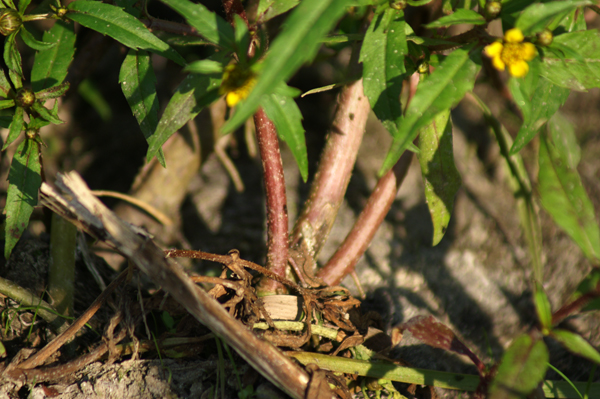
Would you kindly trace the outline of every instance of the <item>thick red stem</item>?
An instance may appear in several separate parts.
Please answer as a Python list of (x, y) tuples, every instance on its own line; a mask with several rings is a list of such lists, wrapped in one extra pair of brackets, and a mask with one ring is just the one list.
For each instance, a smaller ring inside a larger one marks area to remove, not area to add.
[(352, 272), (356, 264), (368, 247), (392, 205), (409, 168), (412, 158), (412, 152), (405, 152), (393, 168), (380, 178), (365, 207), (360, 214), (351, 231), (336, 252), (324, 267), (318, 271), (317, 276), (330, 286), (338, 285), (344, 277)]
[[(285, 181), (277, 133), (274, 125), (261, 107), (254, 116), (260, 155), (262, 160), (266, 197), (267, 219), (267, 246), (268, 250), (266, 267), (276, 274), (284, 278), (287, 269), (288, 253), (288, 218), (286, 196)], [(283, 287), (278, 283), (269, 279), (264, 279), (259, 290), (272, 292)]]

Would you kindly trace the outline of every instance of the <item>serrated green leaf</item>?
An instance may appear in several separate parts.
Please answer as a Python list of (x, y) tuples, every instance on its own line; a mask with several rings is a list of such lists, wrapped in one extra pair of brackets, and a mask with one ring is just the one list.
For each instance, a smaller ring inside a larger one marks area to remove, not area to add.
[[(45, 126), (49, 126), (50, 122), (44, 119), (30, 115), (30, 121), (27, 125), (26, 129), (30, 129), (38, 131), (40, 129)], [(55, 112), (57, 111), (57, 107), (54, 111)]]
[(566, 55), (560, 56), (555, 52), (551, 53), (547, 52), (544, 54), (543, 61), (540, 70), (541, 75), (556, 85), (574, 90), (585, 91), (591, 88), (600, 87), (600, 36), (597, 30), (588, 30), (562, 34), (554, 37), (553, 45), (560, 45), (570, 49), (580, 56)]
[(484, 17), (478, 13), (472, 10), (462, 8), (457, 10), (452, 14), (445, 16), (441, 17), (433, 22), (425, 25), (425, 27), (431, 29), (433, 28), (444, 27), (461, 24), (465, 24), (482, 25), (486, 23), (486, 21)]
[(526, 37), (542, 31), (556, 16), (572, 9), (592, 4), (592, 2), (588, 0), (563, 0), (561, 1), (557, 1), (542, 3), (536, 3), (531, 5), (524, 10), (517, 19), (515, 23), (515, 27), (520, 29)]
[[(452, 107), (462, 99), (465, 93), (473, 89), (476, 76), (480, 68), (480, 60), (476, 58), (481, 52), (474, 50), (474, 46), (470, 46), (455, 50), (443, 60), (439, 67), (426, 79), (418, 85), (415, 95), (411, 101), (405, 116), (399, 121), (399, 128), (382, 167), (381, 173), (390, 169), (397, 161), (405, 150), (417, 136), (419, 129), (427, 124), (439, 113)], [(473, 50), (473, 55), (469, 54)]]
[(14, 85), (17, 89), (22, 86), (20, 78), (23, 76), (21, 56), (16, 44), (16, 36), (17, 32), (15, 32), (6, 37), (4, 48), (4, 60), (11, 73), (9, 75)]
[(302, 115), (298, 107), (292, 98), (273, 93), (262, 98), (261, 105), (263, 109), (276, 128), (279, 137), (287, 143), (298, 165), (302, 178), (306, 182), (308, 175), (308, 165), (307, 152), (305, 140), (305, 131), (302, 125)]
[(262, 21), (263, 23), (271, 19), (288, 11), (294, 7), (298, 4), (300, 0), (260, 0), (257, 13), (258, 19)]
[(38, 191), (41, 184), (41, 168), (39, 158), (39, 145), (35, 140), (26, 139), (19, 146), (13, 158), (9, 175), (9, 185), (6, 202), (6, 215), (5, 246), (4, 255), (7, 260), (10, 256), (12, 250), (18, 241), (27, 226), (35, 205), (37, 205), (38, 199)]
[(0, 69), (0, 96), (7, 98), (9, 94), (12, 89), (4, 72), (5, 71)]
[(56, 43), (43, 42), (38, 40), (27, 30), (25, 26), (20, 29), (19, 33), (24, 43), (32, 49), (40, 51), (49, 49), (55, 46)]
[(14, 105), (15, 107), (15, 101), (11, 99), (9, 100), (0, 100), (0, 110), (13, 107)]
[(587, 257), (593, 259), (600, 259), (600, 232), (595, 217), (593, 205), (588, 197), (577, 170), (569, 167), (568, 161), (562, 158), (561, 153), (550, 140), (547, 134), (541, 134), (539, 157), (539, 192), (543, 206), (553, 218), (556, 223), (568, 233), (571, 237), (581, 248)]
[(461, 184), (461, 177), (454, 163), (452, 135), (452, 124), (449, 109), (440, 113), (426, 126), (419, 131), (419, 146), (420, 152), (418, 156), (425, 188), (425, 196), (433, 224), (434, 230), (432, 245), (437, 245), (443, 237), (448, 226), (453, 208), (455, 195)]
[(550, 303), (541, 283), (542, 282), (536, 281), (535, 283), (534, 298), (534, 302), (539, 321), (542, 328), (542, 332), (547, 333), (551, 329), (552, 325), (552, 312)]
[(45, 89), (39, 91), (35, 93), (36, 99), (40, 101), (45, 100), (57, 98), (63, 95), (67, 92), (70, 87), (70, 82), (64, 82), (64, 83)]
[(550, 335), (558, 341), (566, 348), (573, 353), (596, 363), (600, 364), (600, 353), (587, 341), (580, 335), (567, 330), (559, 329), (553, 329)]
[[(158, 115), (159, 105), (156, 90), (156, 80), (152, 66), (150, 56), (148, 52), (142, 50), (138, 51), (130, 50), (124, 60), (120, 70), (119, 79), (122, 90), (147, 142), (156, 130), (158, 123)], [(163, 165), (165, 164), (164, 155), (161, 150), (158, 154), (158, 160)]]
[(525, 397), (532, 392), (543, 379), (546, 371), (549, 358), (548, 349), (542, 340), (533, 340), (531, 336), (524, 334), (515, 339), (503, 356), (495, 377), (490, 387), (489, 396), (490, 399), (520, 399)]
[(530, 74), (534, 83), (533, 89), (530, 94), (524, 93), (520, 89), (522, 79), (512, 78), (509, 83), (509, 88), (515, 99), (515, 103), (523, 112), (524, 121), (510, 150), (510, 155), (516, 154), (535, 137), (541, 128), (558, 110), (565, 102), (570, 94), (570, 90), (556, 86), (545, 79), (541, 79), (537, 78), (538, 68), (538, 63), (531, 63), (532, 70)]
[(40, 117), (54, 124), (61, 124), (65, 121), (60, 120), (57, 114), (55, 109), (51, 110), (45, 108), (40, 102), (36, 102), (31, 106), (31, 110), (35, 111)]
[(6, 141), (3, 146), (2, 151), (3, 151), (13, 142), (18, 138), (23, 130), (24, 122), (24, 109), (21, 107), (16, 107), (14, 115), (13, 115), (11, 123), (9, 127), (9, 133)]
[(185, 65), (185, 60), (174, 50), (167, 44), (152, 34), (144, 24), (130, 14), (118, 7), (108, 4), (96, 1), (84, 0), (78, 0), (71, 3), (67, 6), (69, 10), (66, 17), (79, 23), (84, 26), (111, 37), (128, 47), (135, 49), (141, 49), (154, 52), (172, 60), (181, 65)]
[(383, 13), (373, 19), (366, 33), (361, 50), (359, 61), (363, 63), (363, 82), (364, 92), (368, 99), (375, 114), (392, 136), (397, 132), (397, 121), (403, 115), (400, 103), (400, 96), (405, 75), (404, 58), (408, 50), (405, 32), (405, 22), (403, 12), (389, 8)]
[(196, 29), (198, 33), (210, 42), (222, 48), (227, 51), (234, 51), (235, 42), (234, 37), (234, 31), (230, 24), (213, 12), (209, 11), (204, 5), (193, 3), (187, 0), (160, 0), (179, 13), (185, 18), (189, 25)]
[(559, 112), (556, 112), (550, 119), (548, 123), (548, 131), (556, 149), (560, 152), (561, 158), (565, 160), (571, 169), (576, 170), (581, 157), (581, 150), (577, 141), (573, 124), (568, 120)]
[(223, 74), (223, 64), (217, 61), (206, 59), (202, 60), (196, 61), (187, 65), (184, 69), (184, 71), (189, 73), (208, 74)]
[(148, 139), (149, 147), (146, 159), (148, 163), (159, 151), (164, 143), (179, 129), (192, 119), (206, 106), (210, 104), (220, 97), (219, 90), (221, 78), (207, 75), (190, 74), (181, 82), (168, 104), (159, 122), (156, 130)]
[(42, 39), (46, 42), (56, 43), (54, 47), (36, 53), (31, 74), (32, 89), (36, 92), (57, 85), (63, 82), (66, 76), (75, 51), (75, 47), (76, 33), (75, 35), (73, 24), (64, 21), (58, 20), (51, 29), (45, 32)]
[(343, 14), (349, 0), (304, 0), (296, 7), (288, 18), (282, 31), (273, 42), (262, 66), (262, 71), (256, 84), (248, 97), (237, 106), (235, 113), (222, 129), (224, 133), (231, 132), (242, 124), (257, 108), (263, 95), (272, 93), (274, 87), (281, 82), (285, 81), (305, 63), (313, 58), (320, 45), (320, 42)]

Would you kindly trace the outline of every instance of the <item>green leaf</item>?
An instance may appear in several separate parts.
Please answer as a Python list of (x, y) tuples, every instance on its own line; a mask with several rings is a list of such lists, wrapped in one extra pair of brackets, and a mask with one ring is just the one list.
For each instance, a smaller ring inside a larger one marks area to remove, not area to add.
[(531, 5), (524, 10), (517, 19), (515, 23), (515, 27), (520, 29), (526, 37), (542, 31), (556, 16), (575, 8), (593, 4), (588, 0), (563, 0), (561, 1), (557, 1), (542, 3), (536, 3)]
[(532, 392), (543, 379), (546, 371), (549, 358), (548, 349), (542, 340), (533, 340), (531, 336), (524, 334), (515, 339), (509, 348), (504, 354), (489, 392), (489, 399), (519, 399), (523, 398)]
[(78, 85), (78, 94), (96, 111), (103, 121), (109, 121), (112, 117), (112, 110), (110, 105), (102, 93), (90, 79), (85, 79)]
[(0, 110), (13, 107), (14, 105), (15, 107), (15, 101), (11, 99), (7, 100), (0, 100)]
[(51, 43), (47, 42), (39, 41), (27, 30), (24, 25), (19, 32), (21, 37), (26, 45), (35, 50), (41, 51), (49, 49), (55, 46), (56, 43)]
[(174, 50), (167, 44), (152, 34), (144, 24), (130, 14), (118, 7), (108, 4), (96, 1), (84, 0), (77, 0), (68, 5), (69, 12), (66, 16), (84, 26), (111, 37), (128, 47), (135, 49), (141, 49), (154, 52), (172, 60), (181, 65), (185, 65), (185, 60)]
[(185, 18), (189, 25), (196, 29), (198, 33), (210, 42), (222, 48), (227, 51), (234, 51), (234, 31), (230, 24), (213, 12), (209, 11), (204, 5), (193, 3), (187, 0), (160, 0), (179, 13)]
[(5, 249), (4, 252), (5, 258), (8, 259), (13, 249), (27, 226), (35, 205), (37, 205), (38, 199), (38, 191), (41, 184), (41, 169), (39, 157), (39, 144), (34, 140), (26, 139), (18, 147), (12, 161), (8, 179), (9, 183), (6, 202), (6, 209)]
[(187, 65), (184, 69), (185, 72), (203, 74), (223, 74), (223, 66), (220, 62), (208, 59), (203, 60), (196, 61)]
[(250, 44), (250, 36), (249, 32), (248, 27), (243, 19), (239, 15), (235, 14), (234, 17), (235, 32), (234, 30), (235, 38), (235, 48), (239, 61), (243, 65), (247, 65), (248, 60), (247, 54)]
[(307, 152), (305, 140), (305, 131), (302, 125), (302, 115), (298, 107), (292, 98), (283, 96), (278, 94), (270, 94), (263, 97), (261, 101), (261, 105), (267, 115), (271, 120), (275, 126), (279, 137), (287, 143), (299, 167), (302, 178), (306, 182), (308, 175), (308, 165)]
[(579, 356), (583, 357), (596, 363), (600, 364), (600, 353), (587, 341), (580, 335), (567, 330), (559, 329), (553, 329), (550, 335), (559, 342), (566, 348), (573, 353)]
[(22, 15), (31, 2), (31, 0), (19, 0), (18, 12), (19, 11)]
[(146, 159), (148, 163), (153, 157), (157, 155), (163, 144), (179, 129), (192, 119), (206, 106), (210, 104), (220, 97), (219, 88), (221, 82), (221, 78), (208, 75), (190, 74), (181, 82), (168, 104), (159, 122), (156, 131), (148, 139), (149, 147)]
[[(157, 128), (158, 122), (158, 115), (159, 105), (156, 92), (156, 80), (152, 66), (150, 56), (148, 52), (142, 50), (138, 51), (130, 50), (122, 64), (119, 76), (119, 80), (122, 90), (147, 142)], [(164, 155), (161, 150), (158, 154), (159, 162), (163, 165), (165, 164)]]
[(407, 0), (407, 4), (411, 6), (418, 6), (425, 5), (429, 3), (434, 0)]
[(20, 79), (23, 75), (22, 66), (21, 56), (16, 44), (16, 36), (17, 32), (15, 32), (6, 37), (4, 48), (4, 60), (7, 66), (14, 74), (9, 73), (10, 77), (14, 84), (17, 89), (23, 86)]
[[(568, 302), (573, 302), (585, 294), (592, 293), (600, 293), (600, 268), (594, 267), (590, 272), (581, 282), (578, 286), (576, 290), (571, 296)], [(582, 311), (596, 310), (600, 309), (600, 298), (593, 298), (587, 305), (583, 307)]]
[(511, 78), (509, 83), (509, 87), (517, 105), (523, 111), (524, 121), (510, 150), (510, 155), (516, 154), (535, 137), (541, 127), (554, 115), (567, 99), (571, 91), (554, 85), (545, 79), (539, 79), (537, 63), (531, 63), (532, 69), (528, 75), (531, 75), (534, 87), (530, 95), (520, 90), (521, 79)]
[(462, 8), (457, 10), (452, 14), (445, 16), (441, 17), (433, 22), (430, 23), (424, 26), (430, 29), (434, 28), (445, 27), (460, 24), (465, 24), (482, 25), (486, 23), (486, 21), (484, 17), (478, 13), (472, 10)]
[(577, 170), (569, 167), (568, 160), (564, 159), (561, 153), (550, 140), (547, 134), (541, 134), (540, 138), (539, 163), (539, 191), (543, 207), (548, 211), (558, 225), (565, 230), (580, 247), (588, 258), (600, 259), (600, 232), (595, 217), (593, 205), (588, 197)]
[(555, 147), (560, 153), (561, 158), (565, 160), (569, 168), (576, 170), (581, 157), (581, 150), (577, 141), (573, 124), (568, 120), (559, 112), (556, 112), (551, 118), (548, 123), (548, 131), (553, 143), (556, 143)]
[(12, 89), (10, 84), (3, 69), (2, 71), (0, 68), (0, 96), (7, 98), (8, 98), (9, 94)]
[[(473, 89), (476, 76), (480, 68), (480, 60), (471, 57), (478, 57), (481, 52), (469, 46), (455, 50), (445, 58), (429, 77), (419, 84), (415, 95), (411, 101), (405, 116), (400, 120), (399, 129), (396, 135), (382, 167), (381, 173), (390, 169), (397, 161), (405, 150), (413, 141), (422, 127), (426, 125), (439, 113), (452, 107), (462, 99), (465, 93)], [(469, 54), (473, 49), (473, 55)]]
[(16, 107), (14, 115), (11, 123), (9, 127), (9, 133), (6, 141), (3, 146), (2, 151), (3, 151), (13, 142), (18, 138), (23, 130), (24, 122), (24, 109), (21, 107)]
[(541, 283), (542, 282), (536, 281), (535, 284), (534, 297), (534, 301), (538, 318), (544, 334), (548, 333), (552, 326), (552, 312), (550, 303)]
[(449, 109), (440, 113), (426, 126), (419, 131), (419, 159), (425, 190), (425, 196), (433, 224), (434, 230), (432, 245), (437, 245), (443, 237), (448, 226), (453, 208), (455, 195), (461, 184), (461, 177), (454, 163), (452, 133), (452, 124)]
[(543, 62), (540, 69), (540, 74), (556, 85), (574, 90), (585, 91), (590, 88), (600, 87), (600, 36), (597, 30), (588, 30), (562, 34), (554, 37), (553, 46), (560, 46), (571, 50), (570, 54), (562, 54), (558, 51), (550, 52), (546, 51), (543, 58)]
[(75, 51), (75, 47), (76, 33), (75, 35), (73, 24), (58, 20), (51, 29), (45, 32), (42, 39), (46, 42), (55, 43), (54, 47), (36, 53), (31, 74), (32, 89), (36, 92), (54, 86), (63, 82), (66, 76)]
[(70, 87), (70, 82), (64, 82), (64, 83), (45, 89), (39, 91), (35, 93), (36, 98), (38, 101), (57, 98), (63, 95), (67, 92)]
[(41, 103), (36, 101), (30, 108), (37, 113), (41, 118), (46, 120), (54, 124), (61, 124), (65, 121), (60, 120), (55, 110), (49, 110), (42, 105)]
[(282, 31), (273, 42), (262, 66), (262, 73), (253, 89), (247, 98), (238, 105), (235, 113), (222, 129), (224, 133), (231, 132), (243, 123), (257, 108), (263, 95), (272, 93), (275, 86), (286, 80), (306, 62), (312, 59), (320, 46), (320, 42), (343, 14), (346, 6), (351, 0), (304, 0), (298, 5), (287, 19)]
[(364, 91), (376, 115), (390, 133), (394, 136), (397, 131), (396, 123), (402, 115), (402, 111), (400, 103), (400, 96), (405, 75), (404, 58), (408, 50), (406, 41), (404, 16), (402, 12), (390, 8), (373, 19), (366, 33), (361, 50), (359, 61), (363, 63), (363, 81)]
[(263, 23), (277, 16), (286, 12), (294, 7), (298, 4), (300, 0), (260, 0), (257, 13), (258, 18)]

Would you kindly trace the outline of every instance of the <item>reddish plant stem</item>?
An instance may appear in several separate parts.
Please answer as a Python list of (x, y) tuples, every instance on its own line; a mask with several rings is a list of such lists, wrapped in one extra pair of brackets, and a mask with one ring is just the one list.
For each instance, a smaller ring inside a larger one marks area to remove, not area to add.
[(291, 247), (303, 258), (304, 270), (314, 271), (314, 260), (320, 251), (328, 236), (344, 197), (351, 175), (362, 139), (370, 109), (369, 103), (363, 92), (362, 80), (358, 80), (344, 88), (338, 99), (338, 106), (332, 128), (327, 138), (318, 169), (307, 200), (301, 214), (296, 223), (290, 239)]
[(594, 291), (589, 292), (583, 295), (572, 302), (565, 305), (555, 312), (552, 316), (552, 325), (554, 326), (560, 323), (567, 317), (574, 314), (579, 311), (594, 299), (600, 297), (600, 282)]
[(233, 16), (236, 14), (240, 16), (248, 26), (248, 19), (244, 8), (240, 0), (224, 0), (222, 1), (225, 11), (227, 20), (230, 24), (234, 25), (234, 21)]
[(412, 152), (407, 151), (401, 157), (394, 167), (379, 180), (366, 205), (360, 214), (352, 229), (336, 252), (323, 268), (319, 270), (317, 276), (330, 286), (338, 285), (344, 277), (352, 272), (357, 262), (366, 250), (395, 200), (397, 192), (403, 182), (412, 160)]
[[(256, 132), (262, 164), (266, 195), (267, 223), (267, 250), (268, 248), (266, 267), (275, 274), (284, 277), (287, 269), (288, 253), (288, 221), (287, 204), (284, 174), (277, 133), (273, 122), (268, 118), (263, 109), (259, 108), (254, 117)], [(258, 292), (273, 292), (284, 289), (280, 284), (270, 279), (262, 279)]]

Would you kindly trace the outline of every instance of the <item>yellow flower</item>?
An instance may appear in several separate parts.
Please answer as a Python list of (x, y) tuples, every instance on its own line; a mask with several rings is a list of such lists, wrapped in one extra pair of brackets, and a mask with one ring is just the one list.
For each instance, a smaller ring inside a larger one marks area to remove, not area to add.
[(240, 101), (246, 98), (256, 83), (256, 77), (255, 73), (248, 69), (244, 69), (238, 64), (231, 64), (224, 68), (223, 79), (220, 88), (220, 93), (226, 95), (226, 102), (229, 107), (233, 107)]
[(536, 51), (535, 46), (531, 43), (523, 42), (524, 38), (523, 34), (520, 29), (514, 28), (509, 30), (505, 33), (504, 40), (495, 42), (485, 47), (484, 50), (485, 54), (492, 59), (493, 66), (498, 70), (502, 71), (507, 67), (510, 74), (515, 77), (523, 77), (528, 73), (529, 69), (527, 62), (532, 60), (536, 55)]

